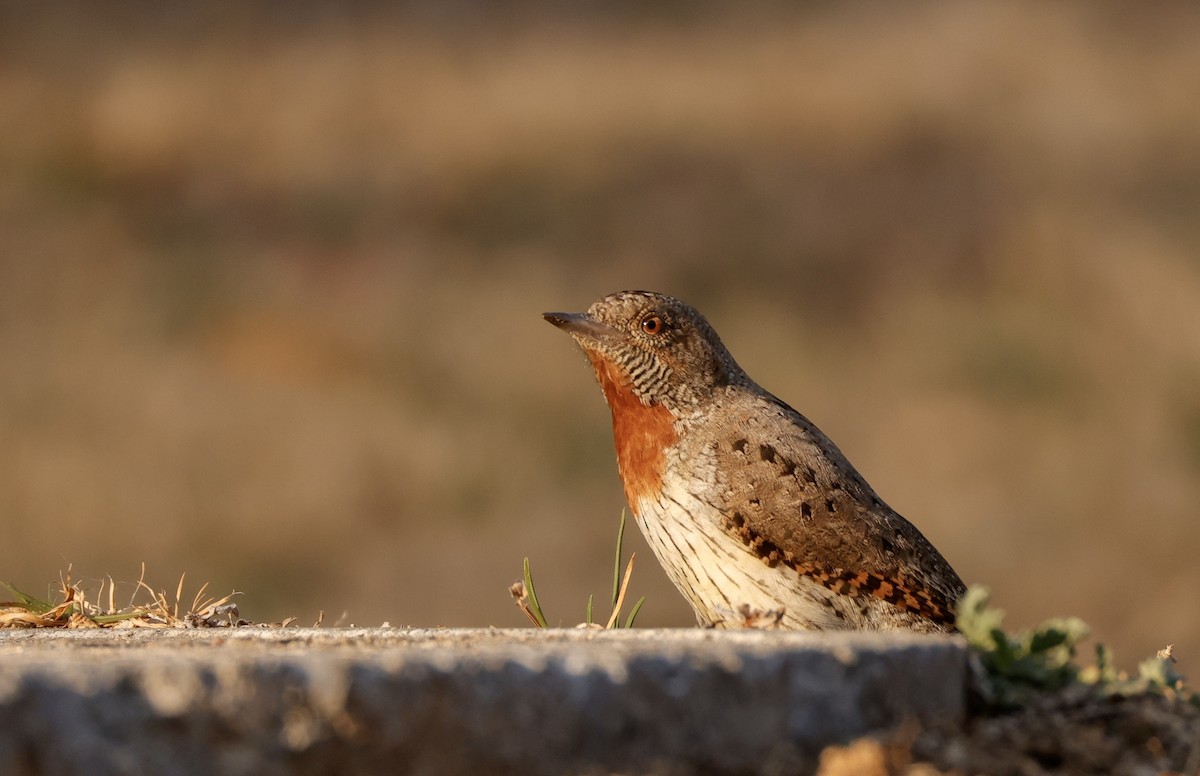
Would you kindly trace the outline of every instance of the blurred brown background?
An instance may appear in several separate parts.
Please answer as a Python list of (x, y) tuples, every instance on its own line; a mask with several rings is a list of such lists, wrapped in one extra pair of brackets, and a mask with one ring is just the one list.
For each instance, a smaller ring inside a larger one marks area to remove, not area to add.
[[(1125, 665), (1174, 640), (1187, 670), (1200, 671), (1200, 567), (1200, 10), (1194, 3), (739, 4), (736, 11), (705, 3), (506, 5), (461, 1), (335, 12), (301, 4), (3, 5), (0, 36), (0, 578), (39, 593), (71, 562), (78, 577), (135, 580), (142, 560), (154, 585), (173, 590), (178, 575), (243, 592), (242, 615), (257, 620), (339, 618), (361, 624), (522, 625), (506, 590), (529, 555), (550, 618), (569, 626), (581, 620), (588, 591), (605, 597), (621, 500), (604, 403), (583, 358), (539, 313), (583, 308), (608, 291), (645, 287), (677, 294), (705, 311), (748, 372), (825, 428), (890, 504), (918, 524), (968, 580), (988, 583), (1016, 626), (1064, 613), (1083, 616)], [(633, 529), (643, 625), (688, 625), (691, 616)]]

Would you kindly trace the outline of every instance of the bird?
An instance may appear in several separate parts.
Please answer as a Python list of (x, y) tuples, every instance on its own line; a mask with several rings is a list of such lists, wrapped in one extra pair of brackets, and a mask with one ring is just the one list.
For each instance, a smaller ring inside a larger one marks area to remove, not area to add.
[(846, 630), (954, 632), (955, 604), (966, 588), (950, 564), (914, 525), (886, 504), (824, 433), (796, 410), (755, 383), (737, 363), (712, 326), (696, 309), (671, 296), (651, 291), (623, 291), (604, 296), (582, 313), (546, 312), (543, 319), (568, 333), (588, 359), (610, 410), (619, 473), (630, 511), (666, 574), (694, 610), (699, 626), (725, 629)]

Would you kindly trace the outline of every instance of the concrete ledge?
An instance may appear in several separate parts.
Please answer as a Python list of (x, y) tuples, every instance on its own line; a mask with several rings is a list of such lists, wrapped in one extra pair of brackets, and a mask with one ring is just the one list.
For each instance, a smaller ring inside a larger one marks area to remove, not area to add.
[(0, 631), (0, 774), (116, 774), (481, 774), (795, 772), (809, 771), (823, 746), (896, 726), (905, 720), (962, 719), (965, 714), (966, 648), (960, 639), (902, 634), (666, 631), (319, 629)]

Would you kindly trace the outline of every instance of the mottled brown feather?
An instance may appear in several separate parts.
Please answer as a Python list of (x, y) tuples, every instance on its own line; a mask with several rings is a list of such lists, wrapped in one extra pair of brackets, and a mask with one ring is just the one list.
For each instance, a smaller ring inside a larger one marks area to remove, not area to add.
[(720, 418), (724, 433), (696, 434), (696, 438), (723, 440), (715, 443), (717, 470), (723, 473), (717, 505), (726, 516), (726, 528), (770, 566), (781, 562), (839, 594), (873, 596), (948, 627), (953, 621), (955, 601), (965, 590), (958, 576), (918, 529), (884, 503), (847, 461), (837, 447), (805, 417), (774, 397), (733, 387), (719, 400), (722, 410), (711, 417)]

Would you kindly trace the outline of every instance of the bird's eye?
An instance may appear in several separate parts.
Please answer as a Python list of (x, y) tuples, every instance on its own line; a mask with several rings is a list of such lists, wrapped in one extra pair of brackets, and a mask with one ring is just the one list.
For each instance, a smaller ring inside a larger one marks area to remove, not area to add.
[(641, 321), (641, 329), (648, 334), (656, 334), (661, 332), (665, 327), (661, 317), (655, 314), (651, 314), (644, 317)]

